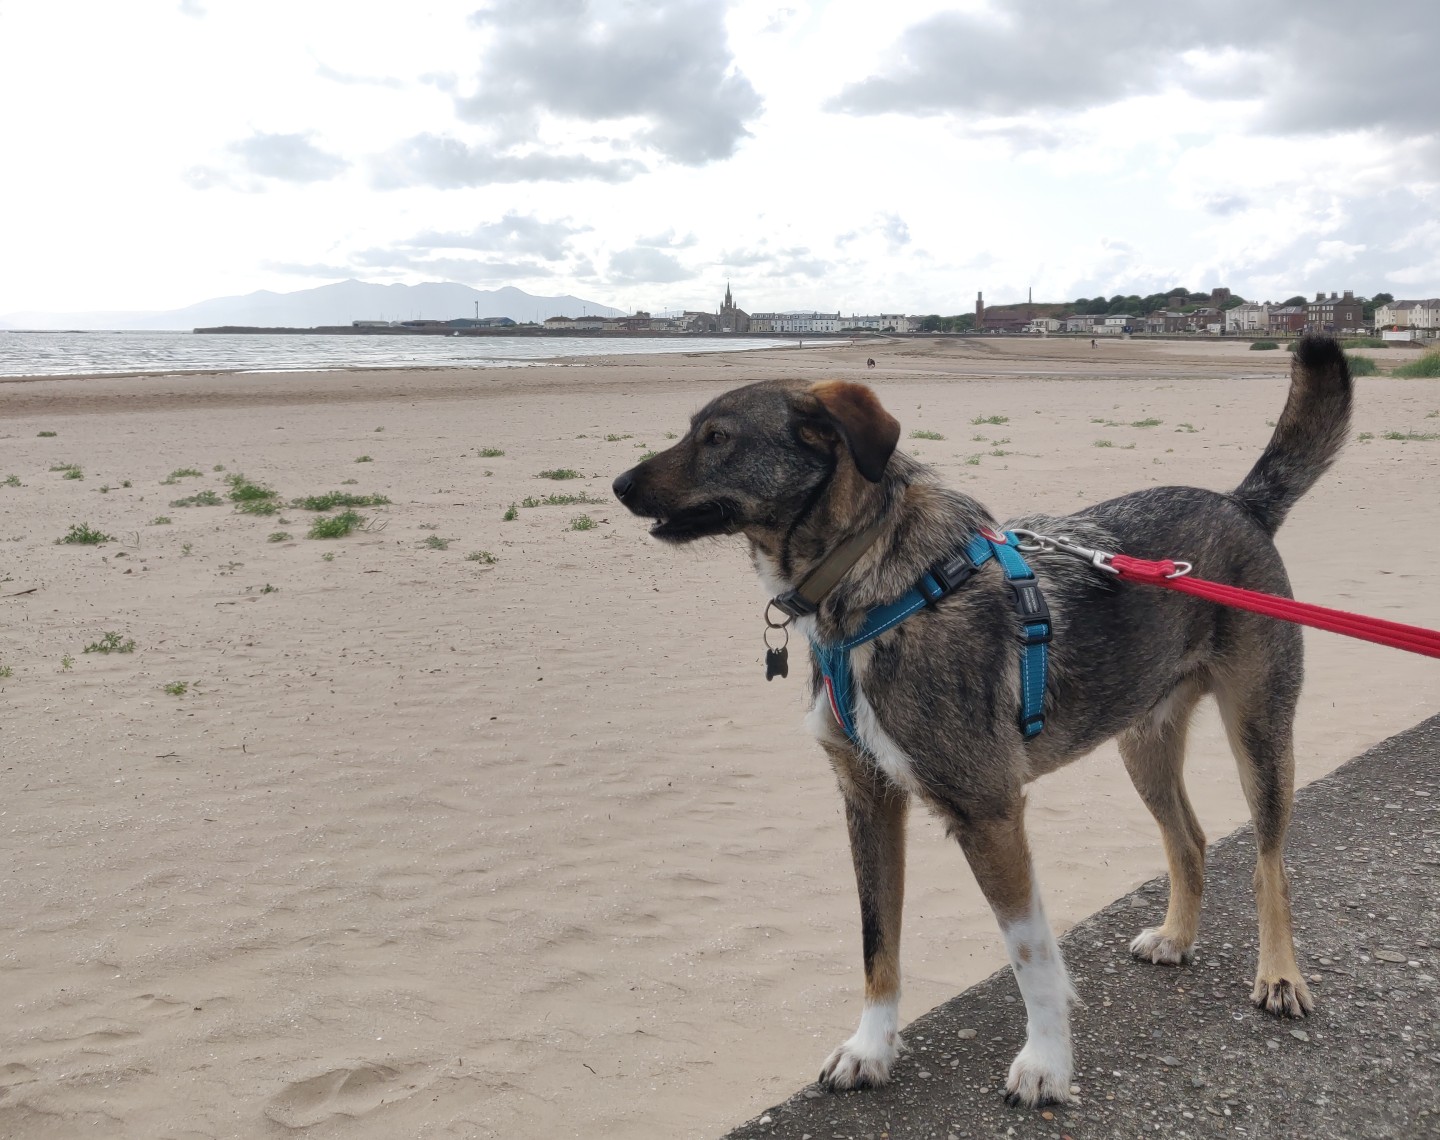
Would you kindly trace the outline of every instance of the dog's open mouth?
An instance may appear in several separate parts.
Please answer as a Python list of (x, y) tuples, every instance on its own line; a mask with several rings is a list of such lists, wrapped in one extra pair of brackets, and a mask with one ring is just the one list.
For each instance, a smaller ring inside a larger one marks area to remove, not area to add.
[(671, 515), (661, 518), (651, 527), (650, 534), (655, 538), (672, 542), (685, 542), (700, 538), (732, 533), (733, 529), (734, 509), (728, 504), (717, 501), (701, 504), (683, 509)]

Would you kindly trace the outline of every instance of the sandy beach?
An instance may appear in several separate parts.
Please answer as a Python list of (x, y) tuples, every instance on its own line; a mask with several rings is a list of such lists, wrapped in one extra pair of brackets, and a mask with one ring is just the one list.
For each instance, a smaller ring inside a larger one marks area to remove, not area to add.
[[(893, 342), (713, 355), (591, 358), (560, 367), (0, 381), (0, 484), (0, 576), (0, 932), (0, 1134), (8, 1138), (397, 1137), (709, 1137), (793, 1091), (854, 1026), (862, 990), (858, 922), (839, 798), (823, 757), (803, 731), (804, 681), (764, 681), (760, 615), (765, 600), (739, 541), (666, 549), (609, 498), (609, 482), (726, 386), (778, 376), (870, 382), (905, 428), (944, 434), (901, 444), (1001, 515), (1064, 510), (1157, 483), (1232, 488), (1258, 456), (1284, 400), (1289, 355), (1221, 343), (992, 340)], [(1279, 532), (1298, 598), (1440, 628), (1440, 439), (1385, 439), (1385, 433), (1440, 434), (1440, 380), (1359, 379), (1354, 443)], [(1031, 787), (1029, 825), (1048, 911), (1061, 930), (1165, 867), (1155, 828), (1110, 746)], [(1325, 634), (1306, 633), (1307, 683), (1296, 731), (1300, 780), (1307, 781), (1440, 708), (1440, 663)], [(1005, 964), (994, 922), (953, 843), (921, 811), (913, 814), (901, 1019), (913, 1017)], [(388, 497), (349, 538), (307, 539), (314, 513), (294, 506), (266, 518), (219, 506), (171, 506), (240, 473), (290, 499), (332, 491)], [(1193, 735), (1188, 786), (1208, 835), (1224, 834), (1247, 815), (1218, 719), (1207, 705)], [(102, 546), (56, 544), (77, 523), (114, 536)], [(520, 506), (552, 494), (593, 496), (594, 504)], [(84, 652), (112, 632), (134, 652)]]

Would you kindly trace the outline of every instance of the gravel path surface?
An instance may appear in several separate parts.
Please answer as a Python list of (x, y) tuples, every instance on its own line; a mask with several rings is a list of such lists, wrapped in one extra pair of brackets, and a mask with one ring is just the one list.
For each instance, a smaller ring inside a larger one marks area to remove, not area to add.
[(1125, 950), (1135, 931), (1163, 917), (1167, 882), (1155, 879), (1072, 929), (1061, 941), (1075, 984), (1087, 1006), (1074, 1014), (1079, 1104), (1036, 1112), (1007, 1108), (1003, 1098), (1004, 1073), (1022, 1041), (1024, 1010), (1008, 968), (914, 1021), (904, 1033), (910, 1046), (884, 1090), (830, 1096), (811, 1086), (729, 1134), (731, 1140), (793, 1140), (1028, 1137), (1082, 1140), (1116, 1137), (1411, 1138), (1440, 1135), (1440, 788), (1440, 715), (1382, 743), (1300, 792), (1288, 849), (1300, 960), (1317, 1000), (1317, 1011), (1304, 1022), (1282, 1022), (1251, 1008), (1247, 1000), (1257, 947), (1250, 882), (1254, 848), (1248, 825), (1211, 846), (1200, 941), (1195, 964), (1180, 970), (1134, 963)]

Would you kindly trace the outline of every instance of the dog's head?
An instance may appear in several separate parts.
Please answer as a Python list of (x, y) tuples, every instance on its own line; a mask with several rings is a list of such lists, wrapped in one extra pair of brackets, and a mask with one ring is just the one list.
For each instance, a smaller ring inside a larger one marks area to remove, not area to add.
[(650, 533), (665, 541), (682, 542), (722, 534), (744, 533), (760, 541), (786, 530), (833, 487), (851, 480), (878, 483), (897, 444), (901, 427), (867, 386), (843, 381), (812, 383), (769, 381), (749, 385), (720, 395), (693, 417), (688, 433), (673, 446), (619, 476), (612, 485), (616, 496), (635, 514), (658, 521)]

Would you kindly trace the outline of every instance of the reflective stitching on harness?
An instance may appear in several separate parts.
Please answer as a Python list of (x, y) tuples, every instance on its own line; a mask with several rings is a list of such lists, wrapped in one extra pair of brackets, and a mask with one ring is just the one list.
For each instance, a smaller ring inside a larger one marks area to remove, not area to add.
[[(975, 569), (995, 557), (1015, 593), (1015, 605), (1021, 628), (1020, 683), (1021, 692), (1020, 731), (1029, 740), (1044, 728), (1044, 700), (1048, 669), (1048, 644), (1051, 634), (1050, 615), (1031, 568), (1016, 548), (1018, 541), (1013, 533), (997, 534), (984, 530), (966, 543), (965, 554)], [(850, 651), (884, 634), (920, 610), (953, 592), (945, 587), (946, 578), (928, 571), (911, 590), (893, 602), (870, 610), (859, 632), (837, 644), (826, 644), (812, 637), (810, 641), (822, 674), (831, 710), (838, 724), (853, 743), (863, 747), (854, 725)]]

